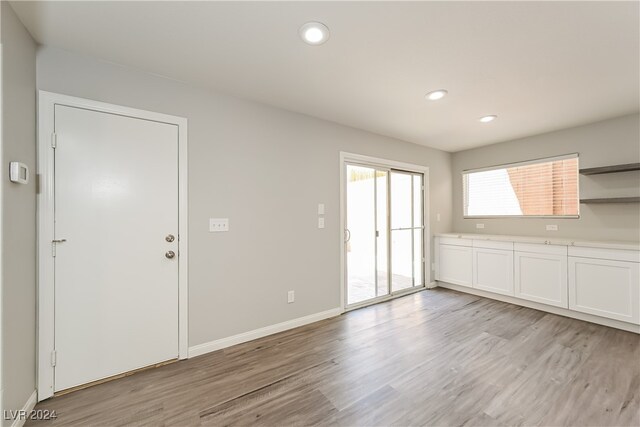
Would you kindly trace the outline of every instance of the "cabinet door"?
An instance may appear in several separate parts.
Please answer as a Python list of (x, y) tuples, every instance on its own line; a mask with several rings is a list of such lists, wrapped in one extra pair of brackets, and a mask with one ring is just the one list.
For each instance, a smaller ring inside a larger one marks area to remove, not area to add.
[(439, 248), (439, 280), (450, 283), (471, 287), (472, 285), (472, 248), (470, 247), (449, 245), (441, 244)]
[(479, 289), (506, 295), (514, 295), (513, 264), (513, 251), (482, 248), (473, 248), (473, 287)]
[(567, 256), (565, 255), (519, 252), (515, 252), (515, 297), (564, 308), (568, 308), (567, 271)]
[(618, 261), (576, 257), (569, 257), (569, 308), (573, 310), (637, 324), (640, 324), (640, 285), (639, 264), (634, 262)]

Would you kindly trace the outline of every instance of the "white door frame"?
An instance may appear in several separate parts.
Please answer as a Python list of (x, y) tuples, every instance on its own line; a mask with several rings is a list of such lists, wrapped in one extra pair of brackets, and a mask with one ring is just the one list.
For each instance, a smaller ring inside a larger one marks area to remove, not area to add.
[(346, 163), (360, 163), (367, 166), (378, 167), (385, 169), (396, 169), (423, 174), (423, 201), (424, 247), (423, 251), (425, 260), (424, 269), (424, 287), (410, 288), (405, 292), (407, 294), (425, 289), (431, 282), (431, 238), (429, 218), (430, 214), (429, 207), (429, 182), (429, 167), (422, 165), (407, 163), (374, 157), (346, 152), (340, 152), (340, 239), (340, 269), (341, 273), (340, 280), (340, 293), (342, 312), (395, 297), (399, 294), (391, 294), (382, 298), (377, 298), (372, 302), (368, 301), (360, 305), (355, 305), (347, 309), (346, 298), (347, 274), (345, 254), (346, 198)]
[[(0, 288), (0, 414), (4, 414), (4, 385), (2, 372), (3, 370), (3, 363), (2, 355), (3, 351), (2, 347), (4, 342), (3, 337), (3, 324), (2, 320), (4, 316), (2, 312), (3, 300), (2, 296), (3, 292)], [(4, 147), (3, 130), (3, 99), (4, 99), (2, 91), (2, 70), (3, 48), (0, 42), (0, 147)], [(2, 245), (0, 245), (0, 278), (3, 277), (2, 264)], [(2, 153), (3, 150), (0, 150), (0, 163), (4, 165), (4, 159)], [(0, 201), (2, 201), (4, 197), (1, 185), (0, 188)], [(4, 241), (2, 234), (2, 227), (0, 226), (0, 241)], [(0, 209), (0, 224), (2, 223), (2, 209)]]
[(54, 307), (54, 260), (52, 256), (52, 241), (54, 237), (54, 160), (53, 154), (54, 130), (54, 109), (56, 104), (170, 124), (178, 126), (179, 233), (178, 237), (179, 253), (178, 259), (179, 277), (178, 309), (179, 317), (179, 359), (186, 359), (188, 355), (188, 226), (187, 119), (179, 117), (146, 111), (80, 98), (43, 91), (38, 92), (38, 148), (37, 171), (39, 182), (37, 199), (38, 213), (38, 342), (38, 357), (37, 374), (38, 402), (50, 397), (54, 394), (54, 373), (53, 360), (55, 324)]

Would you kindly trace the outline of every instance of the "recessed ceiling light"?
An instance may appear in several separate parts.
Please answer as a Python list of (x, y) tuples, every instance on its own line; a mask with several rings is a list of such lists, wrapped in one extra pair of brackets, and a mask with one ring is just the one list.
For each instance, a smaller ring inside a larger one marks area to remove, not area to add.
[(326, 42), (329, 38), (330, 33), (327, 26), (319, 22), (308, 22), (303, 25), (299, 30), (299, 34), (303, 40), (307, 43), (311, 45), (320, 45)]
[(484, 123), (488, 123), (496, 119), (497, 117), (497, 115), (489, 115), (479, 118), (480, 123), (481, 122)]
[(437, 90), (427, 93), (425, 96), (426, 99), (434, 101), (437, 100), (441, 99), (448, 94), (448, 91), (444, 89), (439, 89), (441, 90)]

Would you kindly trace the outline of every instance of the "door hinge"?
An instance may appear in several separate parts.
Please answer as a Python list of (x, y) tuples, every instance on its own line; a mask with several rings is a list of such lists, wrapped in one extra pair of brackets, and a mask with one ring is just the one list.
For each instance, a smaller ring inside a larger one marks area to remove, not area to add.
[(51, 136), (51, 147), (55, 149), (56, 147), (57, 149), (57, 135), (54, 131)]
[(54, 367), (56, 366), (57, 360), (57, 353), (54, 349), (51, 353), (51, 366)]

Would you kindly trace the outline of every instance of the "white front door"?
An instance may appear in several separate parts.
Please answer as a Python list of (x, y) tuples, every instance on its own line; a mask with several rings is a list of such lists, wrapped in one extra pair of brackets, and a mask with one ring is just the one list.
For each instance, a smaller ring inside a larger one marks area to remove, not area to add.
[(55, 369), (54, 390), (59, 391), (179, 357), (178, 335), (178, 126), (154, 121), (61, 105), (55, 105), (55, 131), (57, 138), (55, 153), (55, 239), (60, 243), (54, 243), (55, 258)]

